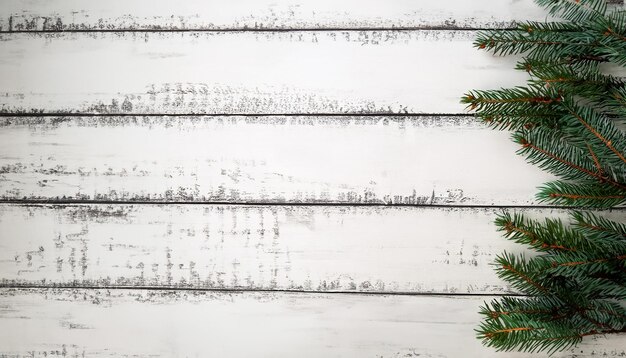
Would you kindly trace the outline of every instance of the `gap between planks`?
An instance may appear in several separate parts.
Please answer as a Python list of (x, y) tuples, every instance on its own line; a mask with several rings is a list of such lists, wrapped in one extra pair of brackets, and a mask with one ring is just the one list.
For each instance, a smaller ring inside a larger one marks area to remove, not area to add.
[[(246, 117), (250, 118), (287, 117), (325, 117), (342, 118), (365, 117), (413, 118), (444, 117), (472, 117), (478, 119), (480, 118), (474, 113), (465, 112), (455, 113), (408, 113), (386, 112), (322, 113), (239, 113), (217, 113), (213, 114), (197, 113), (120, 113), (113, 114), (109, 113), (104, 113), (58, 112), (0, 112), (0, 118), (6, 118), (15, 117), (19, 118), (30, 117), (36, 118), (57, 117), (66, 117), (70, 118), (77, 117), (170, 117)], [(615, 119), (621, 118), (613, 115), (607, 115), (608, 118)]]
[[(473, 2), (471, 7), (460, 1), (445, 0), (433, 4), (385, 3), (368, 2), (340, 3), (318, 1), (313, 5), (295, 2), (275, 1), (271, 3), (255, 2), (250, 6), (239, 4), (243, 9), (232, 8), (225, 4), (216, 8), (226, 10), (224, 16), (215, 15), (215, 9), (200, 2), (167, 9), (160, 8), (158, 3), (148, 9), (138, 1), (126, 1), (127, 12), (120, 12), (121, 5), (110, 4), (108, 9), (90, 7), (88, 2), (81, 8), (66, 9), (53, 3), (46, 8), (40, 4), (16, 5), (9, 1), (0, 17), (0, 33), (21, 33), (25, 32), (42, 33), (67, 32), (126, 32), (241, 31), (260, 32), (281, 31), (285, 32), (303, 30), (307, 31), (410, 30), (426, 30), (431, 29), (454, 30), (511, 29), (521, 20), (543, 20), (544, 11), (530, 0), (501, 1), (496, 7), (485, 0)], [(612, 7), (623, 5), (623, 1), (607, 0)], [(475, 9), (487, 8), (480, 13)]]
[(325, 112), (315, 113), (213, 113), (209, 114), (199, 113), (119, 113), (114, 114), (108, 113), (97, 113), (93, 112), (89, 113), (69, 112), (0, 112), (0, 118), (5, 117), (195, 117), (291, 117), (356, 117), (413, 117), (417, 118), (424, 117), (477, 117), (472, 113), (408, 113), (386, 112), (324, 113)]
[[(289, 207), (397, 207), (417, 208), (466, 209), (543, 209), (570, 210), (588, 210), (589, 208), (574, 206), (542, 205), (474, 205), (470, 204), (466, 205), (458, 204), (451, 205), (433, 204), (378, 203), (374, 202), (370, 203), (314, 202), (248, 202), (242, 201), (238, 202), (226, 201), (169, 201), (139, 200), (135, 201), (131, 200), (99, 200), (69, 199), (54, 199), (50, 200), (46, 199), (39, 200), (35, 199), (0, 199), (0, 204), (41, 206), (50, 205), (150, 205), (158, 206), (165, 205), (189, 205), (238, 206), (257, 206), (274, 207), (278, 206)], [(593, 208), (593, 210), (610, 212), (615, 211), (626, 211), (626, 206), (621, 206), (605, 209), (601, 209)]]
[(379, 296), (398, 296), (451, 297), (531, 297), (530, 295), (518, 293), (508, 293), (504, 294), (490, 293), (480, 293), (420, 292), (398, 291), (364, 291), (330, 290), (326, 291), (320, 290), (276, 289), (223, 288), (182, 287), (174, 286), (140, 286), (118, 285), (114, 286), (110, 285), (65, 285), (53, 284), (49, 285), (41, 284), (6, 284), (0, 283), (0, 290), (18, 289), (23, 290), (53, 289), (66, 290), (125, 290), (148, 291), (158, 291), (167, 292), (176, 291), (180, 292), (235, 293), (268, 293), (301, 294), (305, 295), (310, 294), (315, 295), (319, 294), (338, 295)]
[[(274, 33), (305, 32), (331, 32), (335, 31), (348, 32), (375, 31), (489, 31), (495, 28), (479, 27), (430, 26), (415, 26), (411, 27), (365, 27), (351, 28), (347, 27), (307, 28), (242, 28), (220, 29), (204, 29), (200, 28), (178, 29), (81, 29), (59, 30), (14, 30), (0, 31), (0, 34), (39, 34), (62, 33), (183, 33), (190, 32), (223, 33), (255, 32)], [(506, 31), (515, 30), (515, 26), (494, 29)]]

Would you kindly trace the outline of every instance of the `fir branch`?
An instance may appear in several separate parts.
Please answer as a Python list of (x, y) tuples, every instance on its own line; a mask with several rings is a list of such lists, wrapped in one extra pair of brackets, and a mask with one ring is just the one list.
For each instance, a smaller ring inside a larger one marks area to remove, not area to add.
[[(536, 60), (531, 58), (526, 58), (517, 64), (516, 68), (522, 70), (527, 71), (533, 78), (532, 82), (555, 88), (560, 93), (574, 94), (594, 102), (597, 107), (616, 110), (617, 114), (622, 114), (626, 103), (622, 98), (622, 92), (626, 87), (626, 83), (623, 79), (600, 73), (597, 64), (579, 63), (572, 64), (568, 61), (549, 62)], [(611, 96), (605, 96), (608, 92)]]
[(587, 310), (588, 314), (596, 317), (596, 319), (615, 329), (622, 329), (626, 328), (626, 309), (618, 303), (614, 301), (604, 300), (593, 300), (590, 307)]
[(605, 35), (614, 37), (619, 40), (626, 41), (626, 11), (624, 10), (612, 11), (607, 17), (601, 18), (601, 24), (606, 30), (604, 33)]
[(557, 91), (548, 89), (541, 85), (529, 85), (531, 86), (489, 91), (470, 91), (462, 99), (462, 103), (466, 104), (469, 109), (477, 111), (477, 117), (482, 119), (484, 123), (493, 128), (502, 129), (512, 129), (531, 128), (537, 126), (546, 126), (552, 128), (556, 128), (563, 124), (562, 116), (568, 113), (559, 104), (563, 99)]
[(611, 207), (626, 203), (626, 191), (611, 187), (589, 183), (578, 184), (561, 181), (554, 181), (543, 184), (545, 185), (539, 187), (539, 191), (536, 196), (540, 202), (549, 202), (553, 204), (560, 205), (584, 207)]
[(587, 143), (585, 143), (588, 149), (589, 153), (592, 158), (597, 169), (597, 173), (598, 175), (602, 175), (604, 174), (604, 170), (602, 167), (602, 166), (599, 161), (598, 157), (593, 150), (593, 148)]
[(574, 211), (571, 215), (575, 225), (578, 229), (580, 231), (590, 237), (605, 240), (612, 240), (616, 242), (620, 242), (626, 240), (626, 225), (618, 223), (596, 215), (579, 211)]
[(589, 299), (595, 300), (596, 299), (603, 299), (622, 300), (626, 299), (626, 282), (618, 276), (610, 277), (600, 277), (584, 276), (576, 278), (576, 281), (570, 282), (570, 290), (576, 290), (577, 293)]
[[(532, 264), (532, 267), (541, 271), (536, 274), (576, 278), (579, 277), (589, 277), (616, 280), (620, 280), (620, 277), (626, 277), (626, 272), (623, 267), (626, 259), (626, 250), (619, 254), (611, 253), (602, 255), (592, 254), (585, 252), (579, 251), (577, 252), (562, 252), (535, 257), (529, 260)], [(535, 275), (537, 282), (541, 283), (543, 278)]]
[(553, 15), (565, 18), (573, 22), (580, 22), (597, 19), (602, 17), (606, 14), (607, 8), (606, 0), (535, 0), (538, 4), (548, 9), (550, 14)]
[(489, 320), (495, 320), (500, 319), (504, 316), (517, 316), (521, 315), (536, 321), (547, 321), (551, 322), (569, 318), (579, 314), (589, 320), (597, 328), (620, 329), (626, 327), (626, 309), (615, 302), (607, 300), (601, 299), (588, 300), (571, 305), (570, 303), (560, 298), (551, 296), (542, 296), (540, 297), (528, 297), (524, 298), (504, 297), (494, 300), (489, 304), (485, 303), (481, 308), (479, 313)]
[(537, 262), (526, 261), (523, 255), (517, 257), (513, 255), (505, 252), (498, 256), (494, 262), (498, 276), (502, 279), (510, 283), (515, 288), (527, 294), (533, 295), (540, 294), (544, 294), (549, 292), (548, 288), (541, 285), (539, 281), (541, 277), (534, 277), (539, 274), (545, 269), (542, 267), (537, 267)]
[(571, 347), (579, 343), (582, 339), (581, 332), (577, 329), (575, 325), (568, 322), (558, 321), (553, 322), (547, 321), (537, 321), (522, 315), (517, 315), (511, 318), (503, 315), (500, 319), (488, 320), (483, 321), (478, 330), (478, 338), (483, 340), (484, 345), (496, 348), (499, 351), (509, 351), (516, 350), (528, 352), (539, 352), (546, 351), (550, 353)]
[[(506, 211), (496, 216), (495, 223), (499, 230), (504, 232), (506, 238), (520, 244), (527, 245), (540, 252), (557, 253), (562, 251), (571, 252), (581, 251), (597, 256), (610, 255), (616, 252), (626, 252), (626, 234), (620, 234), (619, 240), (615, 240), (614, 229), (625, 229), (619, 224), (591, 214), (585, 214), (577, 212), (571, 216), (574, 225), (570, 226), (558, 219), (545, 218), (543, 222), (528, 219), (522, 214), (511, 214)], [(603, 229), (598, 232), (601, 224)], [(583, 223), (586, 227), (580, 227)], [(593, 226), (592, 230), (587, 226)]]
[(506, 31), (490, 30), (479, 32), (474, 43), (475, 48), (487, 50), (498, 56), (503, 56), (517, 54), (526, 54), (530, 57), (548, 61), (557, 61), (565, 59), (576, 61), (576, 56), (582, 56), (589, 60), (595, 58), (599, 61), (606, 61), (601, 57), (609, 55), (602, 51), (596, 35), (583, 31), (578, 32), (572, 31), (557, 32), (514, 30)]
[(589, 107), (583, 107), (578, 105), (571, 99), (566, 99), (562, 105), (568, 110), (570, 117), (583, 126), (569, 126), (573, 130), (569, 133), (583, 141), (585, 140), (590, 143), (597, 142), (600, 149), (604, 153), (600, 155), (606, 156), (606, 161), (620, 170), (622, 178), (626, 169), (626, 135), (620, 130), (609, 120), (599, 112)]
[(481, 307), (480, 313), (488, 318), (493, 319), (499, 318), (503, 315), (512, 315), (516, 314), (531, 315), (539, 315), (546, 319), (553, 318), (559, 314), (563, 309), (567, 307), (563, 301), (555, 297), (529, 297), (525, 298), (509, 297), (505, 296), (492, 302)]
[(549, 110), (555, 109), (555, 106), (563, 100), (562, 96), (557, 92), (538, 85), (531, 85), (527, 87), (518, 86), (514, 88), (488, 91), (470, 91), (462, 98), (461, 103), (467, 104), (467, 108), (483, 113), (523, 113), (524, 110), (540, 110), (544, 113), (548, 113)]
[[(515, 214), (512, 216), (507, 212), (497, 216), (495, 223), (499, 228), (500, 231), (504, 231), (506, 237), (514, 242), (527, 245), (539, 251), (576, 251), (584, 239), (571, 230), (567, 230), (559, 221), (554, 222), (547, 220), (544, 225), (532, 220), (527, 220), (523, 215)], [(555, 232), (555, 229), (561, 232)]]
[(580, 32), (585, 30), (584, 28), (577, 24), (573, 22), (549, 22), (527, 21), (522, 21), (517, 23), (516, 29), (521, 32), (534, 33), (540, 32), (554, 34), (552, 33), (569, 32)]
[(526, 131), (518, 131), (513, 137), (515, 142), (519, 143), (523, 147), (517, 153), (526, 156), (528, 162), (535, 164), (548, 171), (567, 180), (574, 180), (591, 182), (594, 181), (601, 184), (607, 184), (617, 189), (626, 191), (626, 184), (620, 182), (612, 178), (595, 171), (595, 163), (587, 156), (585, 151), (573, 145), (562, 137), (560, 133), (539, 128)]
[[(570, 20), (565, 22), (524, 22), (512, 31), (491, 30), (479, 32), (474, 45), (497, 55), (525, 54), (526, 58), (515, 67), (528, 72), (531, 77), (528, 86), (490, 91), (471, 91), (462, 100), (488, 127), (515, 131), (513, 139), (523, 147), (517, 153), (525, 156), (528, 162), (556, 175), (561, 180), (545, 183), (536, 196), (540, 202), (585, 207), (610, 207), (626, 203), (626, 133), (615, 124), (626, 117), (626, 79), (604, 74), (601, 64), (608, 62), (626, 67), (626, 11), (608, 11), (605, 0), (535, 0), (552, 14)], [(528, 246), (540, 253), (531, 259), (505, 252), (497, 257), (494, 264), (498, 276), (517, 290), (531, 296), (524, 299), (506, 297), (486, 305), (481, 310), (484, 319), (477, 332), (485, 345), (508, 351), (512, 350), (553, 353), (576, 345), (586, 336), (626, 332), (626, 309), (615, 301), (626, 299), (626, 225), (589, 213), (573, 212), (571, 226), (556, 219), (528, 220), (523, 215), (503, 213), (496, 218), (496, 224), (508, 239)]]
[(481, 119), (484, 124), (493, 129), (500, 130), (510, 130), (531, 129), (540, 126), (557, 129), (563, 125), (562, 115), (560, 115), (555, 111), (547, 111), (539, 109), (540, 110), (530, 111), (530, 110), (518, 113), (519, 112), (500, 113), (496, 111), (492, 112), (485, 112), (477, 113), (477, 118)]
[(557, 267), (561, 267), (566, 266), (566, 267), (579, 266), (583, 265), (588, 266), (609, 262), (613, 260), (621, 261), (626, 260), (626, 253), (618, 256), (606, 258), (592, 259), (587, 259), (574, 261), (560, 262), (556, 261), (552, 261), (552, 265)]

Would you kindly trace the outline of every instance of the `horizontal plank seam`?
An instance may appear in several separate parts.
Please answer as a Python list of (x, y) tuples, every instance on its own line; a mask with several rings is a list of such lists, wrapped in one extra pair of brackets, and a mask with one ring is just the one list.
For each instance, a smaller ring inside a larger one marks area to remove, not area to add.
[(202, 116), (215, 117), (383, 117), (473, 117), (476, 115), (469, 113), (394, 113), (376, 112), (360, 113), (356, 112), (352, 113), (105, 113), (57, 112), (0, 112), (0, 117), (198, 117)]
[(135, 29), (130, 28), (124, 29), (61, 29), (57, 30), (53, 29), (47, 30), (6, 30), (0, 31), (0, 34), (39, 34), (62, 33), (170, 33), (193, 32), (221, 33), (272, 32), (280, 33), (289, 32), (338, 32), (393, 31), (477, 31), (500, 30), (514, 30), (515, 26), (496, 28), (478, 27), (446, 26), (411, 26), (409, 27), (313, 27), (291, 28), (234, 28), (212, 29), (192, 28), (182, 29), (178, 28), (168, 29), (151, 28)]
[[(451, 208), (474, 209), (483, 209), (487, 208), (494, 209), (569, 209), (574, 210), (579, 209), (589, 209), (589, 208), (570, 206), (546, 205), (489, 205), (471, 204), (465, 205), (453, 204), (449, 205), (441, 204), (416, 204), (394, 203), (352, 203), (330, 202), (256, 202), (234, 201), (230, 202), (226, 201), (189, 201), (145, 200), (111, 200), (59, 199), (0, 199), (0, 205), (6, 204), (15, 205), (205, 205), (228, 206), (270, 206), (319, 207), (403, 207), (426, 208)], [(625, 211), (626, 207), (617, 207), (610, 209), (605, 209), (609, 211)]]
[(91, 285), (66, 285), (61, 284), (57, 285), (53, 284), (48, 285), (34, 284), (0, 284), (0, 289), (67, 289), (90, 290), (147, 290), (156, 291), (207, 292), (230, 293), (287, 293), (310, 294), (356, 295), (373, 296), (449, 296), (476, 297), (499, 297), (504, 296), (527, 297), (529, 295), (515, 293), (497, 294), (469, 293), (449, 293), (427, 292), (389, 291), (358, 291), (336, 290), (323, 291), (317, 290), (279, 289), (260, 289), (238, 288), (212, 288), (190, 287), (158, 286), (151, 286), (105, 285), (101, 286)]
[[(413, 117), (417, 118), (432, 117), (478, 117), (473, 113), (396, 113), (376, 112), (360, 113), (356, 112), (348, 113), (248, 113), (91, 113), (87, 112), (83, 113), (79, 112), (0, 112), (0, 118), (14, 117), (19, 118), (26, 118), (31, 117), (35, 118), (42, 117), (67, 117), (71, 118), (76, 117), (335, 117), (339, 118), (344, 117), (393, 117), (408, 118)], [(608, 115), (609, 118), (618, 119), (621, 117)]]

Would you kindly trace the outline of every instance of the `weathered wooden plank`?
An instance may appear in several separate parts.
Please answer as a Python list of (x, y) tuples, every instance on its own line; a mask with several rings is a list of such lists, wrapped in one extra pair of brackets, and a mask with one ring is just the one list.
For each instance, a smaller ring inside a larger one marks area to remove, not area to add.
[[(127, 290), (71, 290), (41, 289), (27, 290), (1, 289), (0, 294), (0, 355), (29, 357), (74, 356), (199, 357), (448, 357), (482, 358), (487, 357), (536, 357), (530, 354), (512, 353), (500, 354), (481, 346), (473, 331), (480, 319), (477, 310), (485, 298), (457, 297), (364, 296), (358, 295), (276, 293), (233, 293)], [(623, 335), (587, 339), (577, 348), (551, 357), (620, 357), (626, 355)]]
[(495, 2), (488, 0), (476, 0), (472, 2), (457, 0), (430, 1), (380, 0), (344, 0), (340, 1), (326, 0), (309, 1), (299, 0), (270, 0), (219, 1), (189, 0), (181, 2), (145, 0), (71, 1), (64, 0), (42, 1), (3, 0), (0, 10), (0, 31), (137, 30), (171, 30), (268, 29), (387, 28), (391, 27), (494, 28), (511, 27), (514, 21), (527, 19), (542, 20), (546, 15), (530, 0), (503, 0)]
[(263, 114), (368, 113), (462, 113), (459, 97), (470, 88), (492, 88), (523, 84), (528, 77), (524, 72), (512, 70), (515, 60), (496, 58), (472, 48), (474, 31), (429, 31), (401, 31), (251, 32), (113, 33), (0, 34), (0, 79), (0, 112), (105, 113)]
[[(38, 205), (34, 206), (5, 204), (0, 206), (0, 282), (4, 286), (27, 285), (45, 285), (172, 287), (328, 291), (500, 294), (512, 290), (497, 278), (491, 265), (495, 256), (503, 251), (521, 252), (525, 249), (502, 238), (492, 223), (498, 210), (492, 209), (367, 207), (180, 205)], [(522, 211), (530, 215), (564, 217), (563, 211), (529, 209)], [(610, 215), (624, 218), (623, 210)]]
[(298, 117), (273, 116), (261, 117), (0, 117), (0, 199), (58, 199), (252, 202), (361, 203), (463, 205), (533, 205), (536, 186), (552, 178), (514, 153), (518, 146), (510, 142), (508, 133), (492, 131), (475, 122), (472, 117)]

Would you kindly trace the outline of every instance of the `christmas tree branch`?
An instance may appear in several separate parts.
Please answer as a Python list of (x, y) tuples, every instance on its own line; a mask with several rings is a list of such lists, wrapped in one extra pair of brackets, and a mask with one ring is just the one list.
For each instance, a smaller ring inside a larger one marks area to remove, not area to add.
[[(596, 180), (600, 183), (606, 183), (620, 190), (626, 190), (626, 184), (618, 182), (607, 176), (589, 169), (589, 165), (581, 158), (578, 163), (574, 163), (573, 160), (568, 160), (567, 157), (576, 157), (576, 153), (566, 153), (567, 148), (564, 149), (560, 148), (560, 153), (556, 153), (543, 148), (539, 145), (532, 142), (529, 135), (524, 136), (522, 132), (515, 135), (515, 140), (522, 145), (522, 149), (519, 153), (526, 154), (528, 159), (533, 163), (541, 166), (558, 175), (571, 179), (586, 179), (566, 169), (572, 169), (578, 173), (581, 173), (588, 177)], [(575, 148), (569, 148), (570, 152), (575, 151)], [(562, 143), (561, 146), (567, 146), (567, 143)], [(531, 131), (525, 134), (532, 134)], [(556, 163), (562, 165), (554, 165)], [(540, 138), (535, 136), (536, 139)]]
[(595, 236), (601, 234), (619, 242), (624, 239), (626, 239), (626, 225), (621, 224), (596, 216), (578, 211), (572, 212), (572, 218), (575, 222), (576, 225), (590, 235)]
[(560, 267), (567, 266), (569, 267), (574, 266), (585, 265), (608, 262), (612, 260), (617, 260), (619, 261), (626, 260), (626, 254), (625, 254), (614, 257), (597, 259), (592, 260), (580, 261), (573, 261), (560, 263), (555, 261), (554, 260), (552, 264), (554, 268), (558, 266)]
[(566, 205), (584, 207), (603, 207), (620, 205), (626, 201), (626, 191), (600, 185), (587, 183), (581, 184), (577, 184), (560, 181), (555, 181), (546, 183), (540, 187), (536, 197), (542, 202), (547, 201), (559, 205)]
[(540, 5), (545, 7), (549, 10), (550, 14), (560, 16), (573, 22), (577, 22), (604, 16), (607, 10), (607, 6), (606, 1), (602, 0), (537, 0), (536, 2)]
[[(602, 64), (611, 63), (626, 67), (626, 11), (608, 11), (606, 0), (535, 0), (552, 14), (570, 20), (563, 22), (525, 22), (512, 31), (483, 31), (478, 34), (474, 45), (497, 55), (524, 54), (526, 58), (517, 64), (516, 69), (527, 71), (531, 77), (527, 86), (489, 91), (470, 91), (461, 100), (489, 127), (514, 131), (513, 140), (522, 146), (517, 153), (524, 155), (528, 161), (557, 176), (559, 180), (546, 183), (540, 188), (537, 197), (539, 201), (560, 205), (607, 208), (626, 203), (626, 133), (615, 124), (626, 118), (626, 81), (622, 78), (604, 74)], [(626, 308), (618, 302), (626, 298), (626, 225), (589, 213), (576, 211), (571, 214), (571, 224), (553, 219), (541, 221), (527, 220), (523, 215), (503, 213), (496, 218), (496, 225), (506, 238), (538, 251), (532, 258), (506, 253), (498, 256), (494, 263), (496, 273), (514, 289), (529, 296), (525, 298), (503, 297), (480, 309), (484, 319), (477, 331), (484, 344), (499, 350), (553, 353), (577, 345), (585, 336), (626, 333)]]
[(579, 114), (573, 110), (570, 110), (570, 113), (582, 124), (596, 137), (613, 153), (626, 165), (626, 158), (623, 153), (622, 153), (615, 148), (612, 141), (606, 138), (600, 133), (592, 126)]

